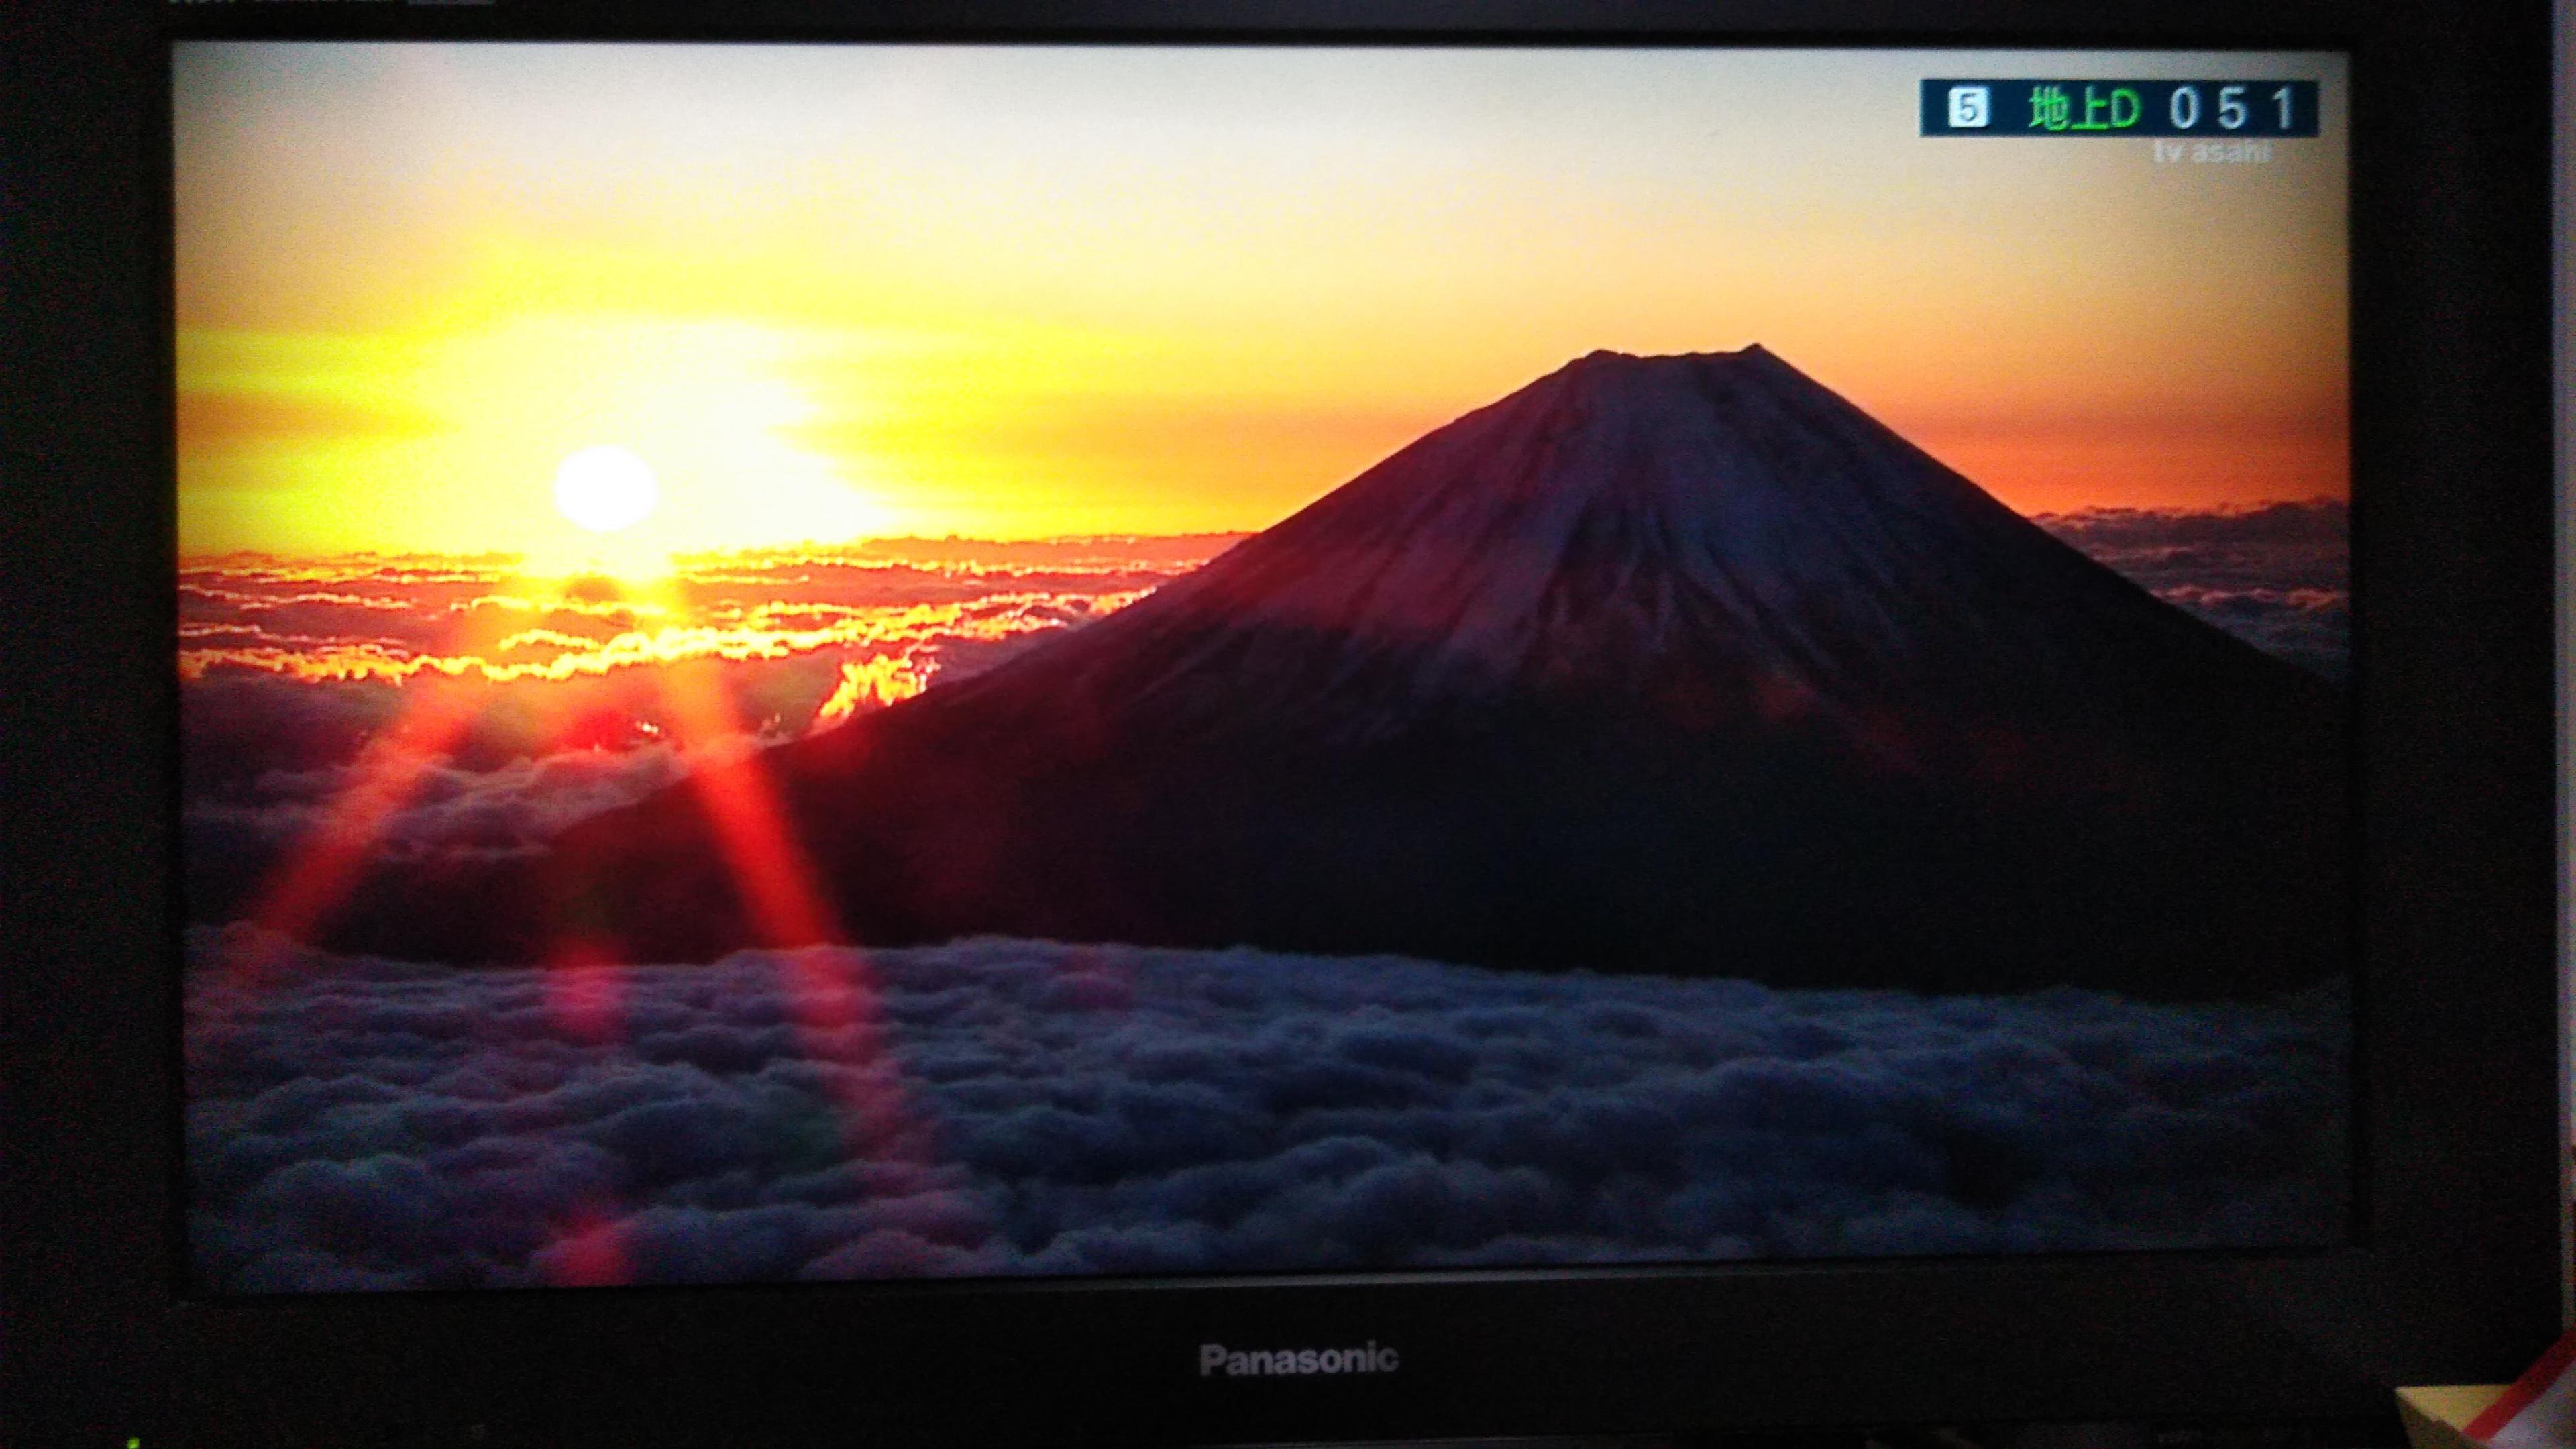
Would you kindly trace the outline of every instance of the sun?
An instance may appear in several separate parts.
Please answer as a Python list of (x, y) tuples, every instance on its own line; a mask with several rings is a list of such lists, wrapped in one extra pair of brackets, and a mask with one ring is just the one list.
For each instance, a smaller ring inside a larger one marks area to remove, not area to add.
[(582, 448), (564, 457), (556, 472), (553, 495), (558, 510), (570, 521), (595, 533), (612, 533), (626, 529), (650, 516), (659, 502), (659, 488), (653, 469), (643, 458), (623, 447), (603, 445)]

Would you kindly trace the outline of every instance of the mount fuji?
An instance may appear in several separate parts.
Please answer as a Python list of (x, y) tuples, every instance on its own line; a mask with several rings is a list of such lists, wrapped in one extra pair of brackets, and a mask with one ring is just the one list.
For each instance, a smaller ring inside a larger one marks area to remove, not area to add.
[[(766, 754), (760, 764), (850, 937), (883, 945), (979, 935), (1420, 957), (1509, 968), (1746, 977), (1778, 985), (1993, 991), (2076, 985), (2165, 998), (2262, 994), (2343, 970), (2348, 893), (2345, 706), (2339, 689), (2187, 615), (2058, 541), (1768, 350), (1648, 358), (1598, 351), (1426, 435), (1300, 512), (1129, 607), (974, 676)], [(637, 958), (704, 957), (753, 939), (699, 801), (686, 784), (559, 836), (549, 866), (481, 887), (476, 911), (434, 907), (440, 883), (381, 872), (334, 934), (351, 945), (525, 958), (574, 915)]]

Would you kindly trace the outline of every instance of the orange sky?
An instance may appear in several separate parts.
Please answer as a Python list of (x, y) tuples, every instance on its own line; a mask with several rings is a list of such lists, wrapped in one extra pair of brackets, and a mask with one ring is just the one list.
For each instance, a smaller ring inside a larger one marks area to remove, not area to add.
[[(1626, 51), (183, 44), (175, 62), (182, 551), (493, 550), (567, 556), (599, 546), (554, 511), (550, 479), (566, 453), (612, 443), (651, 462), (662, 506), (620, 546), (691, 550), (897, 534), (1015, 537), (1263, 528), (1428, 428), (1598, 347), (1655, 353), (1766, 344), (2026, 511), (2341, 496), (2347, 492), (2342, 68), (2333, 58)], [(2311, 77), (2324, 81), (2325, 139), (2277, 142), (2268, 165), (2157, 164), (2143, 139), (1947, 140), (1915, 137), (1915, 80), (1927, 74)]]

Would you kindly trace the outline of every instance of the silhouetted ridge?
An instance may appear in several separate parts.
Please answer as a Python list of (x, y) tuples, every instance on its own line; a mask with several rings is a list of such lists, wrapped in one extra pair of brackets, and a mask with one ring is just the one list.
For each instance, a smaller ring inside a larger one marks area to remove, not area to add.
[[(2265, 989), (2342, 969), (2342, 700), (2332, 688), (2168, 606), (2065, 545), (1759, 346), (1666, 358), (1595, 351), (1426, 435), (1291, 517), (1132, 606), (973, 677), (770, 754), (764, 767), (852, 935), (885, 943), (993, 932), (1081, 940), (1407, 954), (1508, 966), (1652, 971), (1946, 990), (2084, 984), (2166, 996)], [(488, 927), (466, 926), (452, 944), (474, 955), (531, 955), (578, 899), (630, 953), (697, 957), (753, 939), (687, 787), (572, 830)], [(349, 936), (391, 947), (431, 886), (386, 878)]]

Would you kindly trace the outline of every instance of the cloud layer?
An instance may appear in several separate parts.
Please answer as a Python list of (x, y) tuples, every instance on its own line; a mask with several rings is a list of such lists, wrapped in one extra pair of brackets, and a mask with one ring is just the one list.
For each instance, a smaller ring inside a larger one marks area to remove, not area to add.
[[(600, 581), (542, 586), (513, 578), (507, 559), (360, 557), (290, 562), (249, 556), (190, 562), (180, 586), (186, 832), (190, 859), (253, 876), (308, 829), (353, 779), (366, 742), (417, 710), (431, 688), (471, 691), (471, 719), (385, 826), (386, 846), (397, 851), (522, 849), (583, 815), (631, 801), (678, 778), (696, 753), (778, 742), (979, 671), (1128, 602), (1234, 543), (1233, 535), (1000, 542), (914, 539), (689, 559), (665, 587), (625, 591)], [(2324, 502), (2198, 513), (2116, 509), (2040, 517), (2041, 524), (2167, 600), (2292, 661), (2340, 679), (2350, 654), (2344, 506)], [(741, 734), (732, 739), (681, 739), (665, 680), (673, 666), (703, 671), (718, 685)]]
[(218, 1291), (998, 1274), (1119, 1274), (2034, 1251), (2331, 1241), (2342, 1232), (2346, 1010), (2338, 993), (2224, 1006), (2147, 1005), (2067, 990), (2009, 999), (1769, 990), (1743, 982), (1514, 975), (1428, 963), (979, 940), (910, 950), (743, 953), (709, 965), (469, 972), (296, 952), (282, 983), (252, 995), (214, 966), (239, 936), (201, 929), (191, 936), (191, 1243), (198, 1274)]
[(2350, 653), (2349, 508), (2341, 502), (2322, 501), (2211, 511), (2103, 509), (2035, 518), (2059, 538), (2170, 602), (2254, 645), (2335, 680), (2348, 676)]
[[(391, 726), (425, 712), (428, 694), (462, 697), (467, 720), (386, 824), (385, 844), (398, 851), (510, 848), (535, 843), (580, 816), (627, 802), (678, 778), (692, 755), (782, 741), (915, 694), (935, 680), (968, 677), (1057, 632), (1118, 608), (1233, 541), (1230, 536), (994, 543), (899, 539), (836, 549), (715, 555), (685, 561), (673, 580), (643, 589), (597, 580), (545, 583), (514, 578), (506, 560), (359, 557), (291, 562), (250, 556), (196, 561), (182, 569), (180, 643), (186, 831), (191, 858), (253, 871), (323, 817), (330, 800), (359, 777), (362, 750)], [(731, 737), (689, 737), (671, 690), (672, 670), (690, 670), (722, 700)]]

